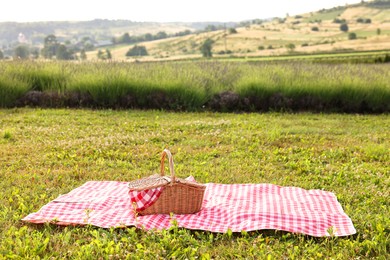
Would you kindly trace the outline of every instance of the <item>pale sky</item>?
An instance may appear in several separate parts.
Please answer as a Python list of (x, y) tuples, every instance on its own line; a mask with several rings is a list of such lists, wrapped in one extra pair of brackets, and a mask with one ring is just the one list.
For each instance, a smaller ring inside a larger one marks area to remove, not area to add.
[(0, 22), (10, 21), (21, 22), (48, 21), (81, 21), (97, 19), (109, 19), (111, 20), (122, 19), (140, 22), (144, 21), (159, 22), (198, 22), (207, 21), (234, 22), (258, 18), (283, 17), (287, 14), (294, 15), (326, 8), (348, 4), (358, 3), (362, 0), (266, 0), (237, 0), (233, 1), (223, 0), (135, 0), (111, 0), (107, 1), (91, 0), (2, 0), (0, 3)]

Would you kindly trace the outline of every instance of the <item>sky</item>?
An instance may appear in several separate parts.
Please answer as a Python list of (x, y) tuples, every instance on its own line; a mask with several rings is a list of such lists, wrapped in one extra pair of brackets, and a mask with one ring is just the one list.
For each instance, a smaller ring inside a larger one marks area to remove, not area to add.
[(208, 22), (212, 21), (227, 22), (235, 22), (254, 19), (258, 18), (263, 19), (273, 17), (285, 17), (286, 14), (293, 15), (319, 10), (323, 8), (328, 8), (361, 2), (361, 0), (243, 0), (190, 0), (111, 0), (107, 1), (103, 0), (64, 0), (60, 1), (56, 0), (2, 0), (0, 3), (0, 22), (10, 21), (15, 22), (56, 21), (83, 21), (97, 19), (103, 19), (116, 20), (121, 19), (139, 22)]

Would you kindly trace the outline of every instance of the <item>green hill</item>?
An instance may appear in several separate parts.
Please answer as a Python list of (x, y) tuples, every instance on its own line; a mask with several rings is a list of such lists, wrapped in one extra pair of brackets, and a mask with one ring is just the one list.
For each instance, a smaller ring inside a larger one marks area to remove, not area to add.
[[(390, 50), (390, 1), (372, 1), (366, 3), (337, 7), (289, 17), (269, 19), (265, 21), (257, 20), (244, 22), (234, 30), (228, 28), (161, 40), (139, 43), (147, 48), (149, 55), (142, 57), (136, 57), (137, 60), (150, 60), (194, 58), (202, 57), (199, 48), (208, 37), (214, 41), (213, 50), (213, 57), (245, 57), (282, 55), (294, 53), (311, 53), (357, 51), (384, 50)], [(126, 53), (133, 45), (121, 45), (110, 48), (114, 59), (127, 60)], [(340, 31), (340, 25), (345, 22), (348, 26), (348, 32)], [(96, 52), (87, 53), (90, 59), (96, 59)], [(354, 33), (356, 39), (350, 40), (350, 33)]]
[[(86, 50), (87, 60), (98, 60), (98, 52), (109, 50), (113, 60), (160, 60), (201, 58), (200, 47), (205, 40), (209, 38), (214, 42), (212, 49), (213, 56), (226, 58), (233, 57), (251, 57), (274, 56), (296, 54), (328, 53), (356, 51), (390, 50), (390, 1), (367, 1), (358, 4), (341, 6), (293, 16), (282, 17), (263, 20), (259, 19), (244, 21), (240, 23), (167, 23), (137, 22), (125, 20), (107, 20), (97, 19), (92, 21), (72, 22), (0, 23), (0, 49), (5, 57), (12, 57), (17, 46), (21, 43), (27, 45), (32, 55), (38, 56), (43, 47), (45, 37), (51, 34), (55, 35), (59, 44), (63, 44), (74, 56), (81, 57), (81, 50)], [(136, 44), (144, 46), (147, 51), (147, 56), (129, 58), (125, 55)], [(347, 23), (348, 31), (344, 32), (340, 30), (341, 23)]]

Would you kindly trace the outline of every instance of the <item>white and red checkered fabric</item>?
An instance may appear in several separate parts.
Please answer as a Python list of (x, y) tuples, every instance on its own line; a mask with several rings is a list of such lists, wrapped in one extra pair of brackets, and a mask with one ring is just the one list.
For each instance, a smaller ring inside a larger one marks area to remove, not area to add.
[(163, 191), (164, 187), (159, 187), (157, 188), (150, 189), (139, 191), (129, 190), (129, 195), (132, 205), (135, 205), (135, 209), (136, 211), (140, 211), (144, 210), (155, 203), (158, 199)]
[[(336, 236), (345, 236), (357, 233), (351, 220), (344, 212), (336, 197), (333, 193), (321, 190), (306, 190), (295, 187), (282, 187), (270, 184), (207, 184), (201, 211), (195, 214), (173, 216), (177, 222), (179, 227), (198, 230), (206, 230), (214, 232), (225, 232), (230, 229), (234, 232), (268, 229), (280, 230), (305, 234), (318, 237), (330, 235), (329, 230)], [(40, 210), (25, 217), (23, 221), (35, 223), (54, 222), (60, 225), (75, 224), (89, 224), (105, 228), (124, 226), (134, 226), (147, 229), (161, 229), (170, 228), (173, 218), (169, 215), (156, 215), (134, 216), (126, 182), (104, 181), (90, 181), (70, 192), (61, 196), (44, 206)]]
[[(139, 191), (130, 189), (128, 195), (129, 193), (130, 200), (133, 206), (134, 204), (135, 206), (135, 210), (139, 212), (140, 211), (144, 210), (150, 206), (151, 206), (157, 201), (164, 189), (164, 186), (156, 188), (143, 190)], [(197, 182), (196, 181), (193, 176), (188, 176), (185, 180), (193, 182)]]

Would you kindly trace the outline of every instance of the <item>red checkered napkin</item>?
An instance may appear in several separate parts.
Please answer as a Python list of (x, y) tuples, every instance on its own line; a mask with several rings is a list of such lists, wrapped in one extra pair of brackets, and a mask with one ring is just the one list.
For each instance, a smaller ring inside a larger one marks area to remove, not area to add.
[(163, 191), (164, 187), (160, 187), (156, 188), (139, 191), (129, 190), (129, 194), (132, 205), (135, 206), (135, 211), (140, 211), (144, 210), (155, 203), (158, 199)]
[[(150, 206), (152, 206), (158, 199), (163, 191), (164, 187), (160, 187), (156, 188), (139, 191), (133, 190), (130, 189), (128, 195), (129, 193), (130, 200), (136, 211), (140, 211), (144, 210)], [(196, 181), (193, 176), (190, 176), (185, 179), (188, 181), (196, 182)]]

